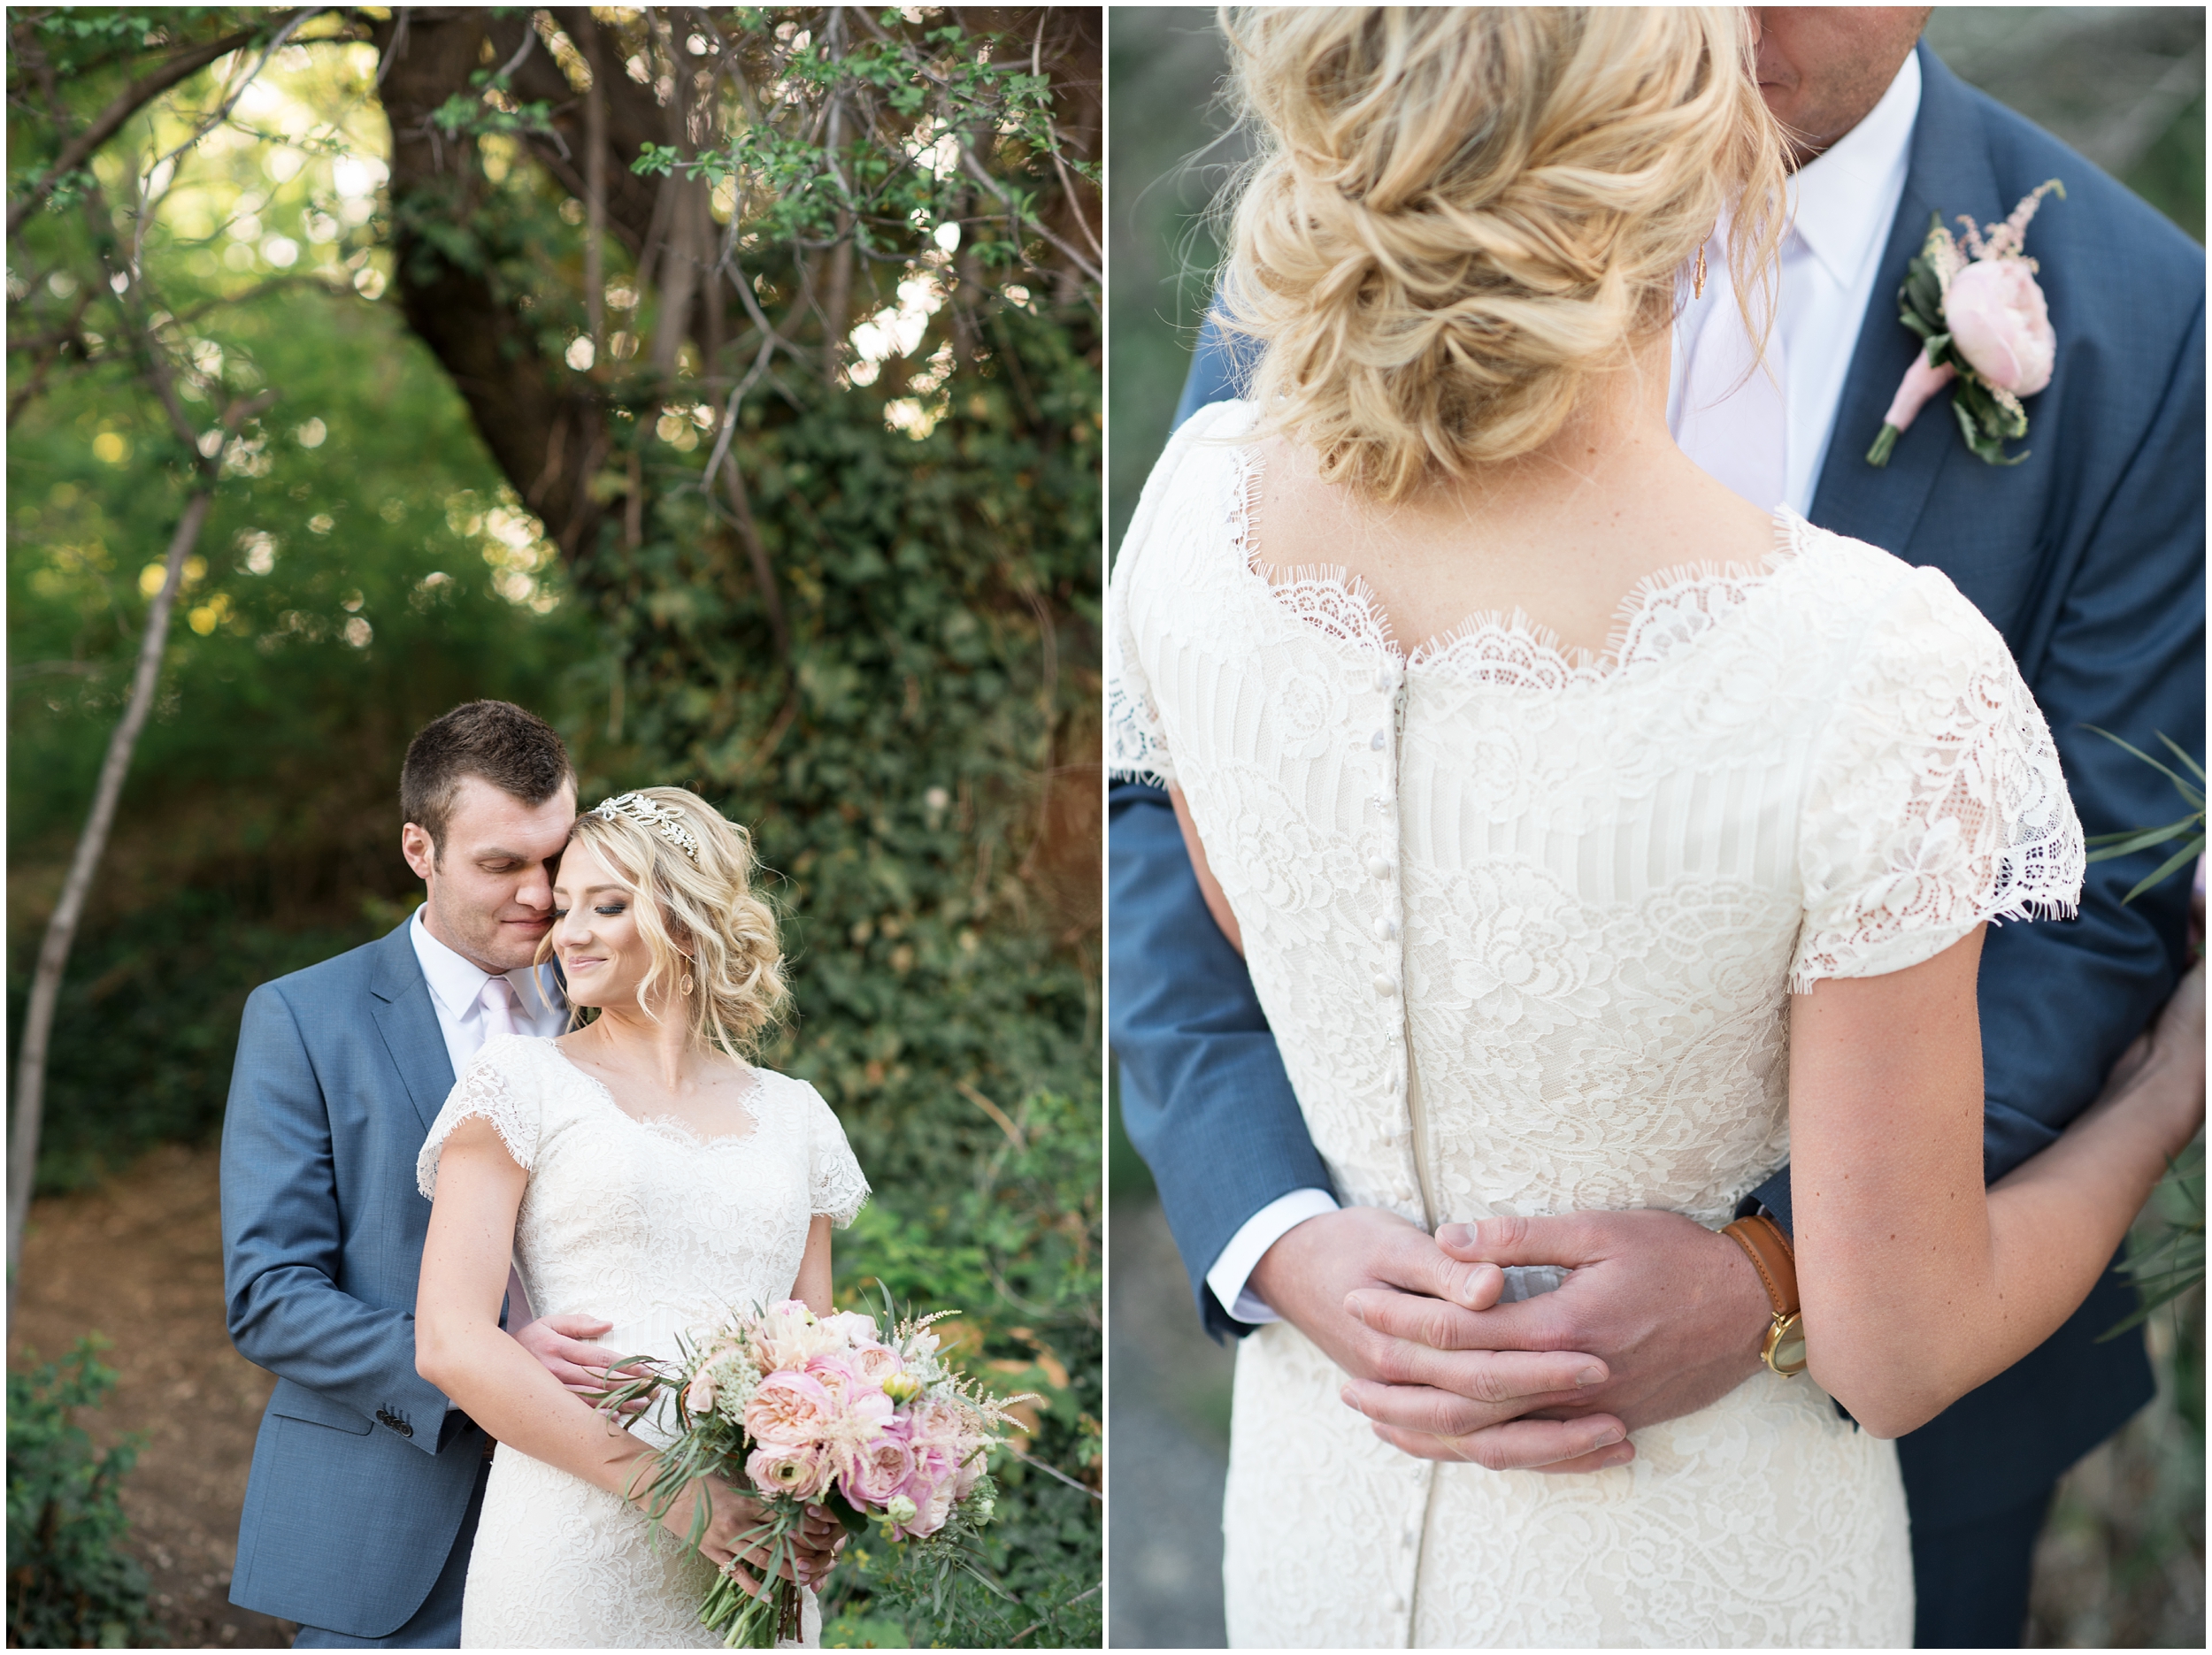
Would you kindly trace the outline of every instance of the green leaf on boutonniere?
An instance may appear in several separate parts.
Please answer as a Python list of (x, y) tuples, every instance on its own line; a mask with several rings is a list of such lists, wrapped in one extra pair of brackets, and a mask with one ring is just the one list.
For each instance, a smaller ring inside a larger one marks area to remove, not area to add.
[(2003, 442), (2025, 433), (2027, 421), (2016, 402), (2008, 407), (1978, 380), (1962, 375), (1955, 383), (1951, 406), (1969, 448), (1988, 464), (2005, 466), (2016, 465), (2029, 457), (2027, 451), (2009, 456), (2003, 452)]

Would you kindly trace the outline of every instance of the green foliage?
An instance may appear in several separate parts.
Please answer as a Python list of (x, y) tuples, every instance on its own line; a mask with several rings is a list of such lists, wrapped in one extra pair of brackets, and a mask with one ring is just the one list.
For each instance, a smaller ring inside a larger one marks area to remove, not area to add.
[(98, 1406), (115, 1383), (115, 1373), (96, 1360), (103, 1340), (82, 1338), (61, 1364), (38, 1364), (34, 1352), (7, 1375), (7, 1630), (10, 1647), (127, 1647), (148, 1641), (147, 1581), (139, 1566), (119, 1548), (128, 1524), (119, 1505), (119, 1483), (134, 1463), (141, 1443), (133, 1437), (101, 1452), (83, 1429), (71, 1421), (72, 1409)]
[(2158, 738), (2191, 774), (2193, 781), (2104, 729), (2085, 725), (2160, 771), (2171, 781), (2189, 813), (2171, 824), (2092, 836), (2087, 842), (2094, 847), (2086, 859), (2093, 862), (2134, 854), (2180, 839), (2182, 843), (2158, 868), (2139, 880), (2123, 899), (2125, 903), (2200, 860), (2205, 850), (2205, 772), (2201, 765), (2177, 744), (2161, 732)]
[(937, 1327), (960, 1360), (997, 1393), (1035, 1392), (1034, 1430), (995, 1457), (997, 1513), (976, 1544), (1000, 1590), (957, 1574), (941, 1576), (873, 1542), (837, 1579), (826, 1613), (856, 1621), (896, 1621), (919, 1642), (997, 1646), (1025, 1628), (1038, 1644), (1096, 1644), (1099, 1600), (1082, 1595), (1099, 1580), (1100, 1395), (1100, 1139), (1096, 1107), (1042, 1092), (1027, 1100), (966, 1178), (938, 1189), (885, 1184), (845, 1238), (840, 1262), (841, 1299), (857, 1305), (881, 1291), (916, 1306), (968, 1307), (969, 1314)]
[[(758, 117), (736, 124), (725, 142), (688, 157), (672, 145), (647, 144), (634, 165), (638, 172), (733, 182), (749, 196), (749, 225), (763, 242), (821, 244), (849, 234), (864, 255), (902, 257), (917, 227), (958, 222), (976, 175), (961, 163), (975, 144), (1053, 156), (1060, 165), (1096, 182), (1100, 169), (1067, 155), (1056, 132), (1050, 80), (977, 49), (977, 37), (955, 24), (906, 34), (895, 8), (874, 21), (855, 11), (873, 39), (834, 45), (769, 8), (740, 8), (734, 14), (740, 30), (760, 40), (775, 62), (782, 99)], [(907, 128), (890, 142), (870, 131), (842, 145), (822, 142), (813, 111), (869, 88)], [(990, 187), (1016, 227), (1034, 222), (1035, 192), (996, 180)], [(1018, 250), (1011, 241), (970, 243), (986, 264), (1011, 263)]]
[[(239, 1010), (252, 985), (380, 934), (420, 890), (396, 855), (397, 762), (411, 730), (461, 700), (488, 694), (529, 702), (556, 719), (606, 682), (601, 650), (556, 561), (489, 463), (449, 387), (384, 308), (310, 294), (266, 298), (199, 325), (213, 396), (253, 384), (281, 387), (277, 407), (242, 433), (179, 605), (154, 717), (142, 741), (57, 1019), (39, 1184), (73, 1187), (158, 1140), (203, 1138), (219, 1124)], [(142, 570), (160, 558), (182, 494), (160, 463), (156, 415), (98, 372), (57, 387), (20, 420), (9, 447), (10, 831), (18, 870), (49, 889), (73, 841), (131, 672), (145, 601)], [(10, 1008), (20, 1011), (44, 907), (32, 902), (11, 931)]]

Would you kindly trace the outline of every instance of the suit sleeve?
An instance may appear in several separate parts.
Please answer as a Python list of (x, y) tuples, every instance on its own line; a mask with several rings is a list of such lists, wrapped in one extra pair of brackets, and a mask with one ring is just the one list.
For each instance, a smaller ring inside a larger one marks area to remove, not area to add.
[(1203, 1278), (1245, 1221), (1294, 1189), (1331, 1187), (1248, 973), (1205, 907), (1167, 795), (1158, 788), (1125, 781), (1110, 793), (1109, 1030), (1118, 1061), (1122, 1117), (1132, 1141), (1151, 1169), (1204, 1322), (1217, 1336), (1248, 1332), (1217, 1299)]
[[(2096, 725), (2171, 763), (2162, 733), (2200, 760), (2204, 752), (2205, 341), (2201, 294), (2156, 416), (2085, 537), (2046, 647), (2030, 650), (2027, 675), (2053, 732), (2077, 809), (2088, 836), (2173, 822), (2188, 810), (2169, 778), (2089, 728)], [(2187, 961), (2188, 876), (2183, 872), (2128, 903), (2125, 893), (2176, 847), (2091, 863), (2078, 922), (2008, 927), (1989, 939), (1981, 969), (1981, 994), (1986, 1093), (1985, 1167), (1993, 1180), (2046, 1146), (2097, 1097), (2112, 1064), (2165, 1003)]]
[[(274, 985), (264, 985), (247, 1000), (224, 1125), (220, 1161), (227, 1321), (235, 1348), (256, 1365), (375, 1419), (380, 1410), (415, 1421), (440, 1420), (448, 1406), (445, 1396), (416, 1373), (412, 1314), (372, 1306), (341, 1287), (342, 1235), (327, 1107), (292, 1009)], [(407, 1441), (434, 1454), (447, 1432), (419, 1429)]]
[[(2052, 732), (2076, 810), (2088, 836), (2170, 823), (2188, 809), (2168, 778), (2089, 728), (2096, 725), (2168, 762), (2162, 733), (2200, 760), (2204, 753), (2205, 348), (2203, 303), (2200, 295), (2153, 420), (2060, 571), (2064, 591), (2046, 638), (2024, 640), (2023, 670)], [(2097, 1097), (2115, 1061), (2165, 1004), (2187, 962), (2188, 876), (2180, 872), (2129, 903), (2124, 895), (2174, 847), (2088, 864), (2078, 917), (2068, 922), (2003, 925), (1986, 938), (1979, 981), (1985, 1073), (1985, 1168), (1993, 1182), (2046, 1147)], [(1753, 1194), (1789, 1222), (1787, 1169)]]

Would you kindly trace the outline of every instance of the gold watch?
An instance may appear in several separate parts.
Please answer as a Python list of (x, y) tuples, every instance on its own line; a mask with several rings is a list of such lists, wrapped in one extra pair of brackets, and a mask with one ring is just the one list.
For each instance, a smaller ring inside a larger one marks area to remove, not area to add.
[(1721, 1232), (1734, 1239), (1749, 1258), (1773, 1306), (1772, 1321), (1763, 1338), (1761, 1353), (1767, 1366), (1778, 1375), (1793, 1376), (1804, 1371), (1808, 1363), (1793, 1250), (1788, 1237), (1771, 1218), (1763, 1214), (1732, 1222)]

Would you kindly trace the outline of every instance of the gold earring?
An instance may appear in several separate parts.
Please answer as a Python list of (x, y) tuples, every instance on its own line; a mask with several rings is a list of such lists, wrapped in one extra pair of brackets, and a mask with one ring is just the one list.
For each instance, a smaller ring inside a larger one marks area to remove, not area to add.
[(1694, 272), (1694, 297), (1701, 300), (1708, 278), (1708, 268), (1704, 244), (1701, 244), (1698, 249)]
[(680, 980), (680, 990), (682, 994), (687, 996), (694, 992), (694, 979), (691, 974), (687, 972)]

